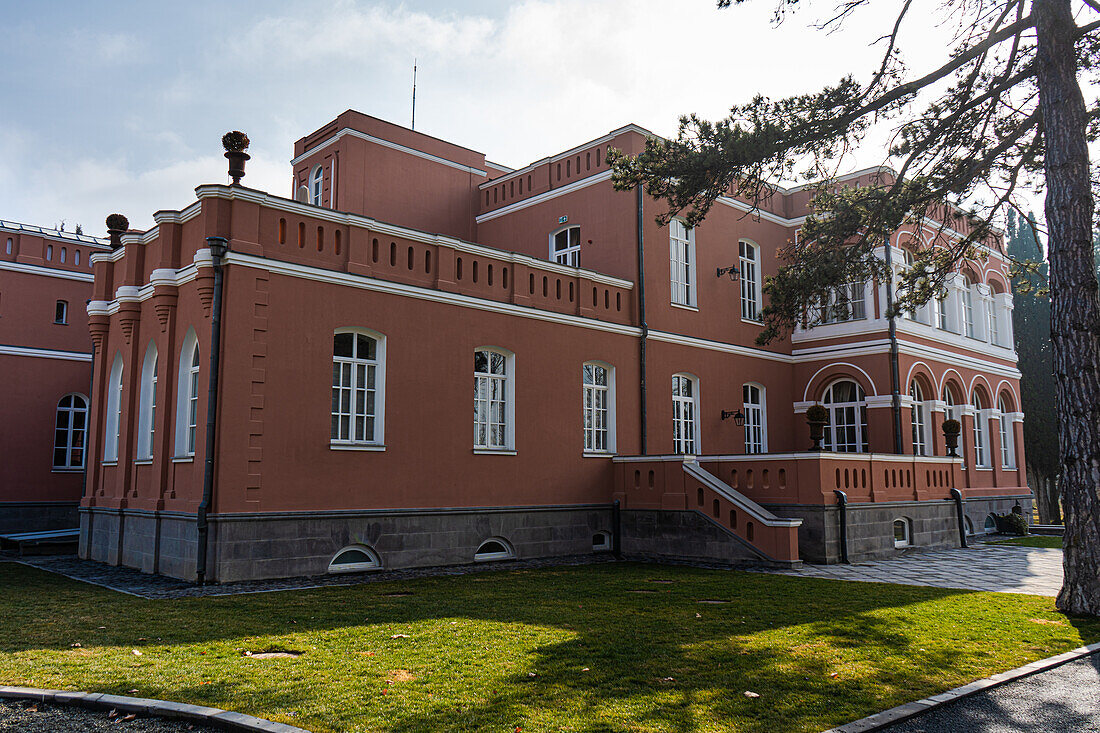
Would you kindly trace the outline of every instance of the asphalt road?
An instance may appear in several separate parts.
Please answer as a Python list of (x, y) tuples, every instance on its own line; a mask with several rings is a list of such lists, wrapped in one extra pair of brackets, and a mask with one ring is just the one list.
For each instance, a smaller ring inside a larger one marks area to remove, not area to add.
[(1100, 733), (1100, 654), (1094, 654), (1050, 670), (975, 694), (969, 697), (939, 706), (926, 713), (884, 730), (895, 733)]

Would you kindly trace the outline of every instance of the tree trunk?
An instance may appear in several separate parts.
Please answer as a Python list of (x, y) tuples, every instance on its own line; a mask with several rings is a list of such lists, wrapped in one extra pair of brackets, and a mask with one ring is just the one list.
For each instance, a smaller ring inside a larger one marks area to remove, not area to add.
[(1060, 498), (1057, 478), (1053, 477), (1045, 478), (1046, 490), (1047, 507), (1046, 511), (1049, 518), (1047, 524), (1062, 525), (1062, 520), (1060, 504)]
[(1069, 0), (1034, 0), (1032, 10), (1036, 18), (1038, 88), (1045, 135), (1046, 218), (1049, 229), (1052, 301), (1051, 329), (1062, 470), (1061, 489), (1065, 514), (1064, 583), (1057, 599), (1057, 608), (1069, 613), (1100, 615), (1100, 403), (1100, 290), (1094, 269), (1091, 232), (1093, 211), (1086, 140), (1086, 109), (1077, 76), (1077, 55), (1074, 42), (1077, 32)]

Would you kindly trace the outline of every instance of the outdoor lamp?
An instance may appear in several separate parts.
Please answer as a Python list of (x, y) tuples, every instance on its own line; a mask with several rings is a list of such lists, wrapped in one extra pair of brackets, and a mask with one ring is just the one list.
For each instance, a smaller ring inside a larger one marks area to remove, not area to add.
[(739, 427), (743, 426), (745, 422), (745, 416), (741, 410), (734, 411), (722, 410), (720, 419), (725, 420), (731, 417), (733, 418), (735, 424)]

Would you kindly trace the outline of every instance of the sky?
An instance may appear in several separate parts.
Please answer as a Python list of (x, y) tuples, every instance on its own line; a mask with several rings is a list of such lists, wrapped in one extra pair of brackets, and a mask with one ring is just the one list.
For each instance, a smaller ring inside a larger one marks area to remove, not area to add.
[[(106, 214), (123, 212), (135, 228), (150, 228), (155, 210), (186, 208), (200, 184), (227, 182), (220, 136), (232, 128), (245, 131), (252, 141), (245, 185), (289, 196), (292, 143), (350, 108), (402, 125), (410, 124), (413, 59), (418, 60), (416, 130), (486, 153), (489, 160), (516, 168), (595, 138), (632, 121), (661, 135), (674, 135), (679, 115), (692, 112), (716, 119), (757, 94), (775, 97), (816, 90), (852, 72), (865, 81), (882, 53), (875, 42), (897, 5), (879, 1), (852, 18), (843, 31), (830, 34), (811, 27), (833, 4), (823, 1), (775, 26), (771, 21), (775, 0), (757, 0), (718, 11), (713, 0), (554, 0), (435, 2), (220, 0), (113, 2), (0, 0), (0, 26), (5, 28), (0, 67), (0, 219), (45, 226), (82, 224), (85, 233), (104, 235)], [(909, 64), (919, 69), (943, 60), (950, 27), (924, 22), (901, 48)], [(886, 129), (873, 135), (846, 167), (853, 169), (885, 162)], [(929, 5), (922, 18), (935, 17), (934, 4)]]

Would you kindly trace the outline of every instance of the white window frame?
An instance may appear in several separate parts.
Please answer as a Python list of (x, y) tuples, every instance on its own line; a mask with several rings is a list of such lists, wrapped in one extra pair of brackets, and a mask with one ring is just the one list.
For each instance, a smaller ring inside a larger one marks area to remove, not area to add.
[(316, 206), (323, 206), (323, 200), (324, 165), (317, 165), (311, 173), (309, 181), (310, 203)]
[[(751, 382), (742, 385), (742, 408), (745, 419), (744, 426), (744, 453), (749, 454), (760, 454), (768, 452), (766, 390), (760, 383)], [(752, 390), (756, 390), (757, 402), (750, 402)]]
[(158, 353), (155, 343), (150, 342), (144, 357), (140, 383), (138, 422), (138, 438), (137, 459), (142, 460), (152, 459), (155, 434), (155, 420), (158, 359)]
[[(549, 260), (570, 267), (580, 267), (581, 250), (580, 225), (568, 225), (560, 228), (552, 232), (549, 237)], [(563, 234), (566, 238), (566, 249), (556, 250), (557, 238)], [(572, 231), (576, 231), (576, 242), (572, 242), (570, 235)]]
[(923, 390), (917, 381), (913, 380), (910, 385), (909, 394), (911, 402), (911, 430), (914, 455), (923, 456), (929, 455), (930, 443), (929, 439), (930, 429), (928, 424), (929, 410), (925, 400)]
[[(55, 318), (54, 323), (58, 325), (68, 325), (68, 301), (60, 299), (55, 302)], [(58, 312), (60, 309), (60, 315)]]
[[(822, 405), (828, 410), (829, 420), (825, 427), (824, 444), (826, 450), (833, 452), (856, 453), (865, 453), (869, 450), (866, 394), (861, 385), (853, 378), (842, 378), (831, 382), (823, 392)], [(859, 397), (858, 401), (838, 402), (832, 399), (834, 388), (847, 381), (855, 385)], [(855, 443), (847, 440), (839, 445), (836, 436), (838, 426), (847, 430), (850, 426), (854, 431)], [(852, 421), (847, 420), (850, 414)]]
[[(355, 544), (344, 547), (334, 554), (327, 569), (328, 573), (334, 574), (380, 570), (383, 564), (377, 552), (367, 545)], [(368, 557), (368, 561), (353, 563), (336, 563), (336, 560), (344, 554), (353, 551), (360, 552)]]
[[(55, 434), (52, 464), (53, 469), (61, 471), (83, 469), (87, 448), (88, 410), (88, 399), (80, 393), (70, 393), (65, 395), (58, 401), (55, 414)], [(58, 450), (65, 450), (65, 461), (59, 464), (56, 460)], [(63, 412), (66, 416), (66, 424), (64, 428), (58, 426), (58, 418)], [(72, 454), (78, 450), (80, 454), (80, 462), (74, 462)], [(81, 416), (81, 427), (75, 427), (77, 415)], [(67, 398), (71, 403), (67, 406), (61, 405)]]
[[(198, 380), (201, 373), (201, 365), (196, 369), (192, 365), (196, 351), (199, 351), (197, 336), (194, 328), (189, 328), (185, 336), (179, 354), (177, 375), (176, 410), (174, 425), (174, 457), (178, 459), (194, 458), (195, 453), (193, 440), (197, 440), (198, 404)], [(193, 404), (196, 409), (192, 420), (191, 409)]]
[[(894, 547), (899, 548), (911, 546), (912, 542), (912, 529), (911, 522), (908, 518), (902, 517), (896, 517), (892, 523), (892, 531), (894, 538)], [(896, 529), (899, 522), (902, 523), (904, 530), (903, 537), (899, 539), (897, 536)]]
[[(867, 283), (862, 282), (858, 283), (846, 283), (832, 289), (827, 302), (818, 311), (815, 325), (829, 325), (863, 320), (867, 320)], [(840, 317), (840, 291), (845, 291), (847, 312), (843, 318)]]
[(106, 387), (107, 394), (104, 433), (105, 438), (103, 459), (104, 463), (113, 463), (118, 461), (121, 429), (121, 424), (123, 381), (123, 358), (119, 351), (114, 359)]
[[(582, 366), (582, 418), (584, 454), (614, 454), (616, 450), (616, 420), (615, 369), (610, 364), (600, 361), (586, 361)], [(597, 370), (604, 370), (605, 385), (596, 384)], [(591, 368), (593, 375), (592, 383), (588, 382), (588, 372)]]
[[(386, 380), (385, 363), (386, 337), (379, 332), (364, 328), (339, 328), (334, 331), (333, 338), (342, 334), (353, 335), (353, 357), (336, 356), (334, 350), (330, 353), (333, 368), (332, 397), (336, 397), (336, 390), (341, 390), (341, 399), (345, 392), (348, 396), (348, 411), (332, 412), (330, 402), (330, 417), (348, 416), (348, 437), (334, 436), (330, 421), (330, 447), (384, 447), (385, 390)], [(364, 411), (360, 414), (354, 406), (357, 380), (360, 369), (364, 375), (364, 385), (369, 383), (368, 376), (373, 369), (374, 381), (374, 406), (373, 414), (366, 412), (366, 397), (371, 388), (364, 386)], [(375, 359), (358, 356), (357, 336), (363, 336), (375, 342)], [(368, 418), (373, 418), (373, 429), (361, 439), (355, 437), (355, 423), (361, 417), (365, 425)], [(341, 368), (341, 380), (346, 372), (350, 377), (349, 384), (336, 384), (336, 368)]]
[(697, 307), (696, 286), (696, 263), (695, 234), (693, 228), (688, 228), (682, 220), (672, 219), (669, 223), (670, 255), (670, 287), (672, 304), (692, 308)]
[(981, 407), (981, 397), (975, 390), (971, 400), (973, 423), (975, 462), (975, 468), (988, 469), (992, 467), (990, 451), (990, 439), (987, 410)]
[(760, 323), (761, 301), (761, 262), (760, 247), (754, 241), (747, 239), (740, 239), (738, 244), (739, 250), (739, 263), (741, 290), (741, 319), (755, 323)]
[(977, 337), (977, 332), (975, 312), (974, 293), (974, 285), (967, 276), (963, 276), (963, 286), (960, 290), (960, 295), (962, 302), (962, 312), (963, 332), (966, 337), (976, 339)]
[(1001, 446), (1002, 469), (1016, 470), (1015, 449), (1015, 436), (1010, 413), (1007, 411), (1003, 394), (998, 401), (998, 408), (1000, 413), (998, 417)]
[[(672, 376), (673, 429), (672, 433), (674, 454), (689, 455), (700, 455), (699, 405), (699, 378), (687, 373), (677, 373)], [(683, 395), (684, 385), (690, 386), (691, 395)]]
[[(475, 562), (484, 562), (510, 559), (514, 559), (516, 555), (514, 548), (510, 542), (503, 538), (498, 536), (494, 536), (486, 539), (481, 542), (473, 558)], [(495, 543), (504, 548), (504, 551), (485, 551), (481, 548), (491, 542)]]
[[(474, 375), (474, 450), (478, 453), (515, 452), (515, 356), (513, 352), (494, 346), (480, 346), (474, 350), (475, 368)], [(490, 371), (492, 367), (492, 353), (503, 357), (504, 374), (476, 371), (476, 354), (487, 351)], [(491, 419), (494, 401), (502, 404), (503, 427), (500, 433), (502, 440), (492, 440), (492, 427), (501, 423)], [(494, 390), (501, 395), (502, 399), (493, 399)]]

